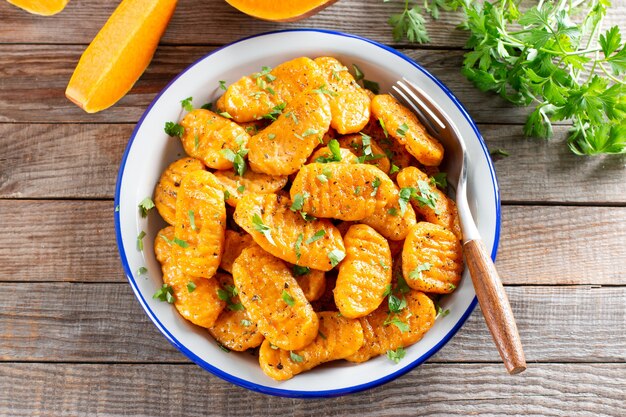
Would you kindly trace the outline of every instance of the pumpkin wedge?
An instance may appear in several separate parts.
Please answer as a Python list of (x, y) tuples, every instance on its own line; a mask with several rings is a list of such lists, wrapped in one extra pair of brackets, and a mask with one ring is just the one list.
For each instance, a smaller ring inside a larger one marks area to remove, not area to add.
[(310, 16), (335, 3), (338, 0), (225, 0), (232, 6), (244, 13), (259, 19), (273, 21), (287, 22), (300, 20)]
[(70, 0), (6, 0), (10, 3), (30, 13), (40, 15), (46, 16), (50, 16), (58, 13), (62, 11)]
[(72, 101), (88, 113), (94, 113), (112, 106), (130, 90), (149, 64), (176, 6), (177, 0), (123, 0), (84, 52), (70, 80), (66, 90), (66, 97)]

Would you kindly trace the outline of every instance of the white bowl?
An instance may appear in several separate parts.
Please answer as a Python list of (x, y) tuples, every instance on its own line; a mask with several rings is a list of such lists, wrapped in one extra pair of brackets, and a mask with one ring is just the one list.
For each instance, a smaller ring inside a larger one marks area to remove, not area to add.
[[(469, 200), (485, 244), (495, 258), (500, 226), (500, 202), (497, 182), (489, 154), (477, 128), (462, 105), (441, 82), (408, 57), (389, 47), (360, 37), (331, 31), (302, 29), (273, 32), (244, 39), (212, 52), (182, 72), (155, 98), (136, 126), (125, 151), (119, 172), (115, 196), (115, 222), (118, 247), (125, 272), (137, 298), (152, 321), (170, 342), (195, 363), (223, 379), (252, 390), (275, 395), (294, 397), (337, 396), (370, 388), (387, 382), (409, 371), (436, 353), (459, 329), (474, 309), (476, 300), (471, 280), (466, 271), (456, 291), (442, 300), (442, 308), (451, 310), (448, 316), (440, 318), (420, 342), (407, 348), (405, 357), (398, 365), (383, 356), (358, 365), (343, 361), (337, 361), (296, 376), (289, 381), (277, 382), (263, 374), (256, 358), (248, 354), (222, 351), (205, 329), (195, 326), (180, 317), (172, 305), (153, 299), (152, 295), (162, 284), (161, 269), (153, 253), (153, 241), (159, 229), (165, 225), (154, 209), (146, 219), (140, 217), (137, 206), (146, 196), (151, 196), (160, 175), (168, 164), (184, 155), (179, 140), (167, 136), (163, 129), (165, 121), (177, 121), (181, 115), (181, 100), (191, 96), (196, 107), (210, 101), (215, 101), (220, 94), (218, 80), (224, 80), (229, 84), (243, 76), (257, 71), (263, 66), (273, 66), (299, 56), (334, 56), (350, 67), (353, 62), (362, 69), (368, 79), (378, 81), (384, 93), (394, 82), (404, 76), (420, 85), (455, 122), (466, 141), (469, 154)], [(138, 251), (136, 240), (140, 231), (145, 231), (144, 252)], [(136, 272), (144, 265), (149, 271), (141, 276)]]

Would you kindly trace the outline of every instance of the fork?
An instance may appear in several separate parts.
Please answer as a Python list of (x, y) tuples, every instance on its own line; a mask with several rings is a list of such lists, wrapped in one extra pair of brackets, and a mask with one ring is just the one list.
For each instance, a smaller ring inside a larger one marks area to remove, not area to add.
[(443, 143), (446, 153), (444, 166), (448, 174), (448, 183), (456, 192), (456, 203), (459, 215), (463, 237), (463, 251), (481, 309), (500, 355), (508, 372), (513, 375), (522, 372), (526, 369), (526, 361), (518, 331), (509, 301), (495, 266), (484, 245), (469, 206), (467, 196), (467, 182), (468, 156), (465, 144), (455, 125), (440, 107), (420, 88), (412, 82), (404, 78), (393, 86), (394, 96), (414, 110), (420, 120), (431, 134)]

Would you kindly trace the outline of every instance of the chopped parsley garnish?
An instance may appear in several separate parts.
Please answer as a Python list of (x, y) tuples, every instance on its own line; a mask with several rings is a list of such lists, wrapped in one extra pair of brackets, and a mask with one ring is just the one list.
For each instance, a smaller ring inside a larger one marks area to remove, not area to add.
[(218, 81), (219, 85), (219, 88), (225, 91), (227, 90), (226, 85), (226, 81), (222, 80), (220, 80)]
[(311, 91), (318, 93), (319, 94), (326, 94), (331, 96), (335, 96), (339, 95), (337, 93), (326, 88), (326, 84), (324, 84), (315, 89)]
[(271, 235), (271, 231), (270, 227), (266, 226), (263, 222), (261, 218), (258, 213), (255, 213), (252, 218), (252, 222), (254, 226), (255, 230), (263, 234), (265, 237), (271, 244), (275, 246), (276, 245)]
[(230, 196), (231, 196), (229, 191), (228, 190), (224, 190), (224, 201), (228, 200), (229, 198), (230, 200)]
[(200, 136), (196, 135), (194, 137), (194, 150), (196, 150), (197, 151), (199, 147), (199, 137)]
[(327, 336), (325, 334), (318, 330), (318, 334), (322, 339), (326, 340), (327, 338)]
[(147, 273), (148, 271), (146, 267), (142, 266), (143, 267), (138, 268), (137, 273), (137, 275), (142, 275)]
[(175, 237), (171, 240), (166, 237), (166, 236), (161, 234), (160, 237), (165, 241), (171, 246), (172, 244), (176, 244), (182, 248), (186, 248), (190, 245), (188, 243), (183, 240), (180, 239)]
[(252, 322), (251, 321), (246, 319), (242, 319), (240, 322), (244, 327), (248, 327), (252, 325)]
[(359, 195), (361, 191), (361, 186), (356, 186), (354, 191), (354, 195)]
[(328, 178), (322, 174), (318, 175), (316, 177), (319, 181), (323, 183), (327, 183), (328, 182)]
[(399, 274), (397, 277), (396, 291), (400, 292), (402, 294), (407, 294), (410, 290), (410, 288), (407, 283), (402, 274)]
[(389, 173), (389, 175), (392, 175), (400, 171), (400, 169), (397, 165), (393, 164), (392, 163)]
[(332, 178), (332, 172), (329, 167), (325, 167), (322, 171), (322, 174), (318, 175), (317, 177), (320, 182), (324, 183), (328, 182), (328, 180)]
[(415, 190), (413, 188), (409, 187), (405, 187), (400, 190), (399, 195), (399, 201), (398, 199), (400, 209), (400, 213), (402, 216), (405, 214), (407, 205), (409, 202), (412, 195)]
[(304, 137), (305, 137), (318, 134), (319, 132), (318, 130), (313, 128), (310, 128), (306, 130), (302, 133), (303, 138)]
[(490, 153), (491, 156), (505, 157), (509, 157), (511, 155), (506, 150), (499, 148), (498, 149), (492, 150)]
[(298, 236), (296, 241), (294, 245), (294, 249), (296, 256), (296, 260), (297, 258), (298, 262), (301, 257), (301, 247), (304, 237), (304, 236), (301, 232)]
[(444, 172), (440, 172), (433, 175), (430, 180), (431, 184), (440, 188), (445, 189), (447, 186), (447, 173)]
[(431, 189), (429, 185), (426, 181), (422, 180), (418, 180), (419, 195), (413, 195), (413, 198), (417, 200), (420, 206), (426, 206), (436, 210), (436, 204), (438, 197)]
[(290, 210), (294, 212), (299, 211), (297, 210), (302, 210), (305, 199), (309, 197), (309, 193), (305, 192), (303, 194), (297, 193), (294, 197), (293, 201), (290, 207)]
[(187, 287), (188, 293), (192, 293), (197, 287), (195, 283), (193, 281), (189, 281), (187, 284)]
[(295, 301), (293, 297), (285, 290), (283, 290), (281, 296), (282, 300), (288, 305), (291, 307), (292, 307), (295, 305)]
[(245, 188), (245, 186), (243, 185), (239, 185), (236, 190), (237, 190), (237, 192), (241, 194), (242, 193), (244, 192)]
[(315, 233), (315, 234), (305, 241), (306, 244), (310, 244), (324, 237), (326, 232), (322, 228)]
[(264, 78), (267, 82), (271, 82), (275, 80), (277, 78), (273, 75), (269, 73), (272, 71), (272, 68), (268, 66), (262, 66), (262, 68), (260, 72), (254, 73), (251, 77), (255, 79), (262, 78)]
[(164, 124), (165, 125), (164, 129), (165, 133), (172, 137), (182, 137), (184, 134), (184, 128), (180, 124), (169, 121)]
[(356, 64), (352, 64), (355, 73), (354, 77), (355, 81), (359, 81), (363, 79), (364, 78), (364, 74), (361, 70)]
[(299, 123), (299, 121), (295, 114), (291, 111), (287, 113), (286, 112), (285, 117), (291, 118), (294, 123), (294, 124), (298, 125)]
[(268, 133), (268, 139), (273, 140), (275, 139), (276, 135), (274, 133), (270, 133), (269, 135)]
[(392, 216), (397, 216), (398, 214), (398, 209), (394, 208), (396, 207), (392, 207), (387, 210), (387, 213)]
[(183, 109), (189, 112), (192, 111), (193, 111), (194, 107), (193, 108), (192, 102), (193, 98), (192, 97), (188, 97), (180, 102)]
[(315, 162), (321, 163), (338, 162), (342, 160), (339, 142), (335, 139), (331, 139), (328, 144), (328, 148), (331, 152), (332, 156), (325, 155), (319, 157), (315, 159)]
[(272, 121), (275, 121), (285, 108), (286, 107), (286, 103), (282, 102), (284, 103), (280, 103), (272, 108), (268, 113), (262, 116), (261, 117), (261, 118), (266, 119), (268, 119)]
[(190, 224), (191, 230), (196, 231), (195, 216), (195, 214), (193, 210), (189, 210), (188, 212), (188, 216)]
[(376, 196), (376, 195), (381, 184), (381, 181), (379, 177), (375, 177), (375, 179), (372, 183), (373, 190), (370, 196)]
[(387, 358), (391, 360), (397, 364), (405, 357), (406, 353), (405, 349), (403, 347), (399, 347), (395, 350), (388, 350), (386, 353)]
[(297, 265), (294, 265), (293, 268), (293, 273), (296, 277), (305, 275), (310, 273), (310, 271), (311, 271), (309, 267), (305, 267)]
[(169, 304), (173, 304), (175, 302), (175, 298), (173, 293), (173, 289), (171, 285), (167, 284), (163, 284), (163, 286), (158, 290), (157, 290), (153, 296), (153, 299), (157, 299), (161, 301), (165, 301), (169, 303)]
[(308, 222), (316, 220), (316, 217), (313, 216), (305, 212), (300, 211), (300, 213), (303, 219)]
[(398, 127), (396, 133), (401, 137), (405, 137), (409, 127), (408, 126), (406, 123), (404, 123)]
[(119, 205), (120, 204), (116, 205), (114, 210), (115, 212), (119, 212), (120, 211), (120, 207)]
[(138, 205), (141, 217), (144, 218), (147, 216), (149, 210), (150, 210), (156, 206), (150, 197), (145, 197)]
[(410, 329), (408, 324), (402, 321), (399, 317), (395, 316), (391, 318), (386, 319), (383, 324), (384, 325), (386, 326), (392, 324), (396, 326), (402, 333), (407, 333)]
[(137, 249), (140, 251), (144, 250), (143, 239), (144, 238), (146, 234), (143, 230), (138, 234), (137, 239)]
[(407, 307), (407, 303), (405, 297), (400, 298), (394, 295), (395, 294), (390, 294), (388, 299), (388, 303), (389, 311), (393, 313), (398, 313), (402, 310)]
[(457, 287), (457, 286), (451, 283), (449, 285), (449, 289), (452, 291), (456, 289)]
[(229, 349), (221, 344), (222, 343), (216, 342), (219, 348), (223, 351), (227, 353), (230, 353), (230, 349)]
[(247, 154), (249, 149), (245, 148), (245, 144), (244, 142), (245, 138), (241, 137), (237, 137), (236, 142), (240, 149), (236, 152), (230, 149), (226, 148), (221, 150), (220, 153), (228, 160), (233, 163), (234, 171), (237, 175), (242, 176), (244, 175), (247, 169), (246, 163), (244, 158)]
[(379, 94), (380, 90), (380, 86), (377, 82), (365, 79), (363, 79), (363, 87), (371, 91), (375, 94)]
[(223, 288), (218, 288), (217, 293), (219, 299), (226, 302), (227, 308), (231, 311), (241, 311), (246, 309), (241, 303), (233, 303), (231, 298), (238, 295), (238, 289), (233, 285), (227, 285)]
[(439, 305), (437, 305), (437, 314), (435, 318), (436, 319), (440, 317), (442, 317), (442, 318), (446, 316), (450, 313), (450, 311), (449, 309), (443, 310), (441, 306)]
[(203, 104), (201, 107), (201, 109), (210, 110), (212, 110), (213, 107), (213, 103), (211, 102), (210, 102)]
[(221, 116), (228, 119), (232, 119), (232, 117), (228, 112), (224, 111), (224, 112), (217, 113)]
[(389, 269), (389, 267), (384, 261), (384, 260), (379, 258), (379, 263), (383, 269), (384, 271), (385, 269), (385, 271)]
[(382, 296), (384, 298), (392, 294), (392, 288), (391, 284), (387, 284), (383, 293)]
[(330, 251), (327, 255), (331, 263), (331, 266), (334, 267), (340, 263), (345, 257), (346, 256), (344, 252), (338, 249), (333, 249), (335, 250)]
[(427, 271), (429, 271), (432, 267), (430, 263), (424, 263), (420, 265), (416, 268), (416, 269), (411, 272), (410, 271), (409, 278), (412, 279), (421, 279), (422, 277), (422, 272)]
[(303, 361), (304, 359), (303, 357), (297, 354), (292, 351), (290, 351), (290, 359), (294, 362), (299, 363)]
[(378, 120), (383, 130), (385, 137), (388, 138), (388, 132), (386, 128), (385, 124), (381, 116), (380, 118), (379, 116)]

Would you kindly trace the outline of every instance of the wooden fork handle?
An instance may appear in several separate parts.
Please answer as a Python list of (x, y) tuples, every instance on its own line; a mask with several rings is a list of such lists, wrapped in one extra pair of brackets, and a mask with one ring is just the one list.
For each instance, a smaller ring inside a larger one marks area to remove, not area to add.
[(516, 374), (522, 372), (526, 369), (526, 361), (516, 324), (508, 298), (493, 262), (481, 240), (470, 240), (463, 245), (467, 266), (471, 275), (477, 297), (487, 324), (498, 350), (507, 370), (510, 374)]

